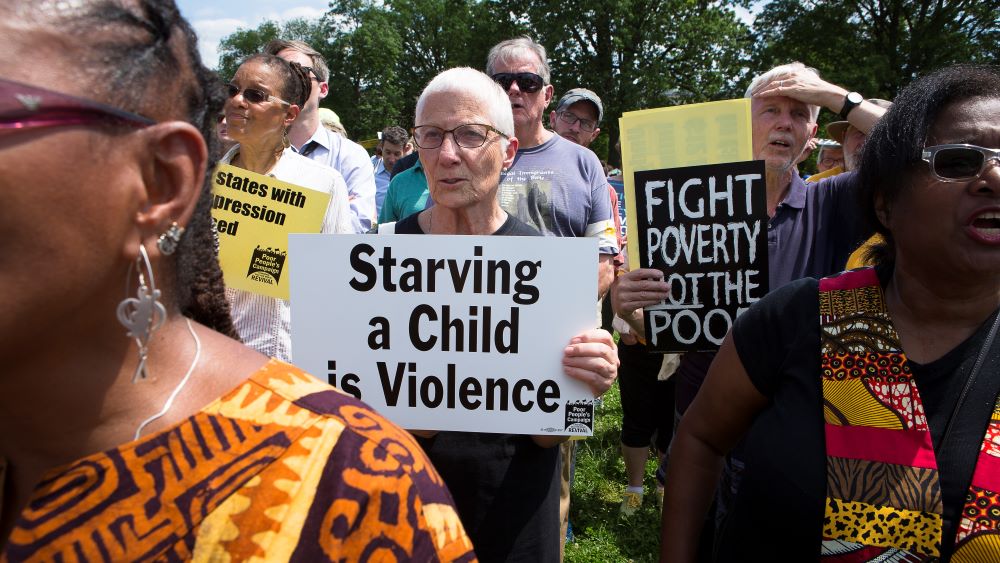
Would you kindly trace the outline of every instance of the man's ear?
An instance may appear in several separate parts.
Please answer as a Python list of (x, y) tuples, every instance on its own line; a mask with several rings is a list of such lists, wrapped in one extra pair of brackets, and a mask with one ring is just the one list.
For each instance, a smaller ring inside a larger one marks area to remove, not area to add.
[(143, 241), (148, 250), (153, 251), (158, 237), (175, 222), (183, 227), (187, 225), (202, 192), (208, 158), (207, 148), (201, 133), (189, 123), (174, 121), (157, 124), (145, 129), (146, 142), (136, 149), (143, 153), (140, 157), (146, 159), (142, 178), (145, 190), (145, 205), (137, 212), (136, 221)]
[(502, 165), (502, 169), (505, 171), (513, 165), (519, 143), (516, 137), (511, 136), (508, 140), (508, 144), (507, 149), (504, 155), (504, 159)]
[(550, 112), (549, 119), (549, 128), (555, 131), (555, 127), (557, 118), (557, 112), (554, 110)]
[(407, 142), (404, 146), (403, 154), (408, 155), (412, 153), (414, 149), (414, 146), (412, 142)]
[(550, 104), (554, 96), (554, 87), (552, 84), (544, 85), (543, 92), (546, 108)]
[(319, 85), (319, 93), (318, 100), (323, 100), (328, 96), (329, 92), (329, 84), (326, 82), (320, 82)]
[(598, 137), (601, 131), (601, 129), (596, 127), (592, 134), (591, 141), (592, 143)]

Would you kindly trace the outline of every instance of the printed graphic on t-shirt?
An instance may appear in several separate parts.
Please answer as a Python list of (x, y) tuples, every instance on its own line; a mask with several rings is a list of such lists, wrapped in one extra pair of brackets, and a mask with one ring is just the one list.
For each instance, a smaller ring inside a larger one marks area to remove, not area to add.
[(510, 214), (547, 235), (560, 234), (557, 230), (553, 211), (552, 188), (554, 171), (542, 171), (536, 170), (524, 171), (515, 169), (510, 171), (499, 189), (498, 197), (501, 207)]

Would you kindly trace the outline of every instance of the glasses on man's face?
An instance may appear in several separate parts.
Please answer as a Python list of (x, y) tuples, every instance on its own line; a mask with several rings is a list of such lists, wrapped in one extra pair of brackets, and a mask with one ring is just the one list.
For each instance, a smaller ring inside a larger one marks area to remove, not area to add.
[(983, 172), (990, 161), (996, 162), (997, 166), (1000, 166), (1000, 150), (965, 144), (944, 144), (924, 148), (922, 152), (922, 160), (928, 163), (932, 172), (937, 179), (947, 182), (957, 182), (966, 181), (976, 178)]
[(439, 147), (443, 144), (446, 134), (451, 133), (456, 144), (464, 148), (477, 148), (483, 146), (487, 140), (491, 131), (508, 139), (507, 135), (492, 126), (483, 124), (464, 124), (452, 129), (446, 130), (435, 126), (427, 125), (417, 126), (412, 129), (413, 140), (419, 149), (434, 149)]
[(544, 85), (544, 81), (540, 75), (533, 73), (524, 72), (520, 73), (496, 73), (490, 77), (501, 86), (507, 92), (512, 84), (516, 82), (520, 91), (524, 93), (533, 93), (539, 91)]
[(157, 123), (152, 119), (98, 102), (29, 85), (6, 79), (0, 77), (0, 130), (19, 129), (54, 126), (91, 124), (97, 122), (111, 122), (137, 127), (146, 127)]
[(305, 66), (301, 66), (301, 68), (311, 75), (311, 79), (315, 80), (318, 83), (322, 81), (318, 75), (313, 67)]
[(820, 163), (824, 166), (831, 168), (835, 166), (843, 166), (843, 159), (837, 159), (829, 157), (825, 158), (821, 159)]
[(268, 94), (258, 89), (252, 88), (245, 88), (241, 89), (234, 84), (230, 83), (227, 86), (228, 97), (232, 98), (241, 93), (244, 99), (251, 104), (260, 104), (270, 100), (286, 106), (292, 105), (284, 100)]
[(565, 111), (563, 112), (558, 112), (557, 116), (560, 120), (569, 125), (572, 125), (578, 122), (581, 130), (588, 132), (593, 132), (597, 126), (597, 122), (589, 119), (581, 118), (570, 112)]

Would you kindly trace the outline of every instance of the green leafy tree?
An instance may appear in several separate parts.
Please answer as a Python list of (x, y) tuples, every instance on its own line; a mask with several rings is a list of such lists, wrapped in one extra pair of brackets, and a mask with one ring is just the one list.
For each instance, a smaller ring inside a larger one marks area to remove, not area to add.
[(551, 0), (516, 0), (507, 5), (529, 23), (536, 40), (547, 47), (557, 98), (568, 89), (579, 86), (588, 87), (600, 96), (605, 107), (605, 118), (595, 152), (616, 164), (620, 163), (618, 156), (606, 149), (617, 141), (619, 134), (618, 117), (625, 111), (728, 98), (739, 95), (735, 86), (745, 72), (747, 50), (751, 43), (750, 29), (736, 16), (733, 6), (743, 3), (684, 0), (620, 0), (614, 1), (584, 0), (568, 3)]
[(327, 34), (325, 24), (322, 20), (313, 21), (300, 18), (288, 21), (281, 25), (273, 21), (266, 21), (253, 29), (240, 29), (221, 40), (219, 47), (219, 59), (218, 70), (223, 79), (228, 79), (233, 76), (241, 61), (252, 54), (259, 53), (268, 42), (277, 38), (304, 41), (326, 55)]
[(755, 45), (754, 68), (759, 71), (795, 59), (818, 69), (827, 79), (870, 96), (892, 99), (900, 89), (918, 76), (946, 65), (965, 62), (1000, 63), (1000, 16), (1000, 0), (774, 0), (766, 5), (754, 24), (758, 39)]

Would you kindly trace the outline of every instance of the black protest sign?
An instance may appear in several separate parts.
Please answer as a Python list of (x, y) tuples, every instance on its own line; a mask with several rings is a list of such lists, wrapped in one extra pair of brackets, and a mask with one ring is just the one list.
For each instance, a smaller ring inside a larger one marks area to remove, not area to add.
[(764, 164), (760, 160), (635, 172), (634, 176), (636, 221), (629, 233), (638, 237), (640, 266), (661, 269), (670, 288), (670, 297), (657, 305), (645, 308), (644, 320), (647, 342), (652, 351), (677, 352), (716, 350), (721, 343), (736, 316), (768, 292), (766, 192)]

